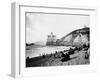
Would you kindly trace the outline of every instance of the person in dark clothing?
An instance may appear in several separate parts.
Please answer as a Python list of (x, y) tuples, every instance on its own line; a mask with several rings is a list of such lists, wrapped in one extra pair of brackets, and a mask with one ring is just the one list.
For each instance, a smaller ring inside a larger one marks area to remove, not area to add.
[(62, 62), (70, 60), (70, 57), (68, 53), (64, 54), (63, 55), (63, 59), (61, 60)]

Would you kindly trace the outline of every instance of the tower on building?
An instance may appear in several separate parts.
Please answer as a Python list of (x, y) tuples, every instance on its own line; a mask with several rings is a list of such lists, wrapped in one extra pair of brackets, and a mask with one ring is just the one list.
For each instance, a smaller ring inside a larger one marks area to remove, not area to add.
[(47, 36), (47, 41), (46, 45), (56, 45), (57, 38), (56, 37), (53, 33), (52, 31), (51, 34)]

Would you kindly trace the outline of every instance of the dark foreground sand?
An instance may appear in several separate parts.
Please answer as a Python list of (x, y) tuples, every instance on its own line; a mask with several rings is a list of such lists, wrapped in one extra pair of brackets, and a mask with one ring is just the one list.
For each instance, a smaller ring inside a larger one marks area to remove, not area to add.
[[(28, 57), (26, 60), (26, 67), (33, 67), (48, 66), (57, 66), (72, 65), (76, 65), (89, 64), (90, 63), (89, 58), (89, 48), (86, 50), (85, 51), (83, 47), (81, 50), (74, 50), (74, 52), (73, 53), (68, 55), (67, 57), (62, 55), (64, 54), (60, 52), (58, 52), (54, 54), (50, 54), (37, 57), (29, 59)], [(63, 53), (68, 53), (66, 51)]]

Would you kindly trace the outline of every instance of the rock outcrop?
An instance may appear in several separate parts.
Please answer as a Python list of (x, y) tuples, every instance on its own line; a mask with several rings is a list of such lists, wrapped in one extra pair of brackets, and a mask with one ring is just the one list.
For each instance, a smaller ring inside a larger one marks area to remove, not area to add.
[(88, 44), (90, 39), (89, 36), (90, 38), (89, 34), (90, 36), (90, 32), (88, 27), (86, 27), (81, 29), (75, 30), (73, 31), (60, 39), (59, 40), (57, 44), (62, 45), (77, 45)]

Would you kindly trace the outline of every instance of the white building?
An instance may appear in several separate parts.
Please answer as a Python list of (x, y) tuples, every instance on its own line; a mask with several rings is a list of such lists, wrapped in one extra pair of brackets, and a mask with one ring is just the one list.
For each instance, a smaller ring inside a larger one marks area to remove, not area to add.
[(51, 32), (51, 33), (52, 34), (48, 35), (47, 40), (47, 45), (55, 45), (57, 40), (56, 36)]

